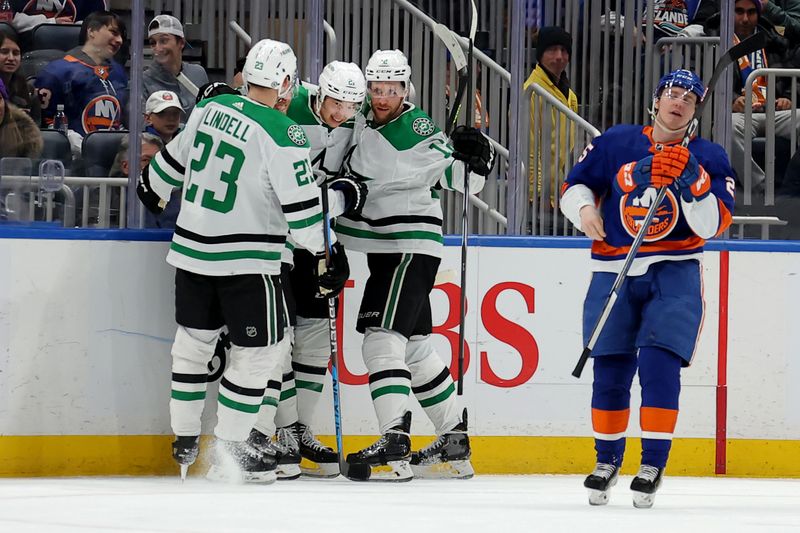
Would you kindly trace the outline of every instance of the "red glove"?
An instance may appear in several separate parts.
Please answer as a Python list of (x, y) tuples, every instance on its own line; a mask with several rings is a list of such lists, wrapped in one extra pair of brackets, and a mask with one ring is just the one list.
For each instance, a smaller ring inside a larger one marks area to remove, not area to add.
[(661, 176), (666, 181), (665, 185), (669, 185), (683, 173), (689, 161), (691, 155), (688, 149), (680, 145), (665, 146), (661, 151), (657, 151), (653, 157), (652, 170), (652, 174)]

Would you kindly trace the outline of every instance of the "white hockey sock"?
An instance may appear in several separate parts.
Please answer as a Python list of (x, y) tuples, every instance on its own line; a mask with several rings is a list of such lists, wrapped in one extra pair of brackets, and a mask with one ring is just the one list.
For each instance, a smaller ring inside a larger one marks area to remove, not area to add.
[(406, 338), (396, 332), (380, 328), (367, 328), (364, 337), (362, 352), (364, 361), (369, 373), (369, 385), (372, 398), (379, 424), (381, 434), (400, 423), (408, 405), (408, 399), (411, 389), (411, 375), (404, 361), (405, 353)]
[(218, 400), (217, 423), (214, 432), (217, 437), (224, 440), (241, 441), (246, 439), (257, 420), (267, 384), (271, 380), (277, 381), (280, 377), (281, 365), (281, 355), (285, 349), (285, 344), (290, 342), (287, 335), (283, 340), (274, 345), (263, 347), (242, 347), (232, 344), (229, 361), (220, 383)]
[(289, 343), (287, 353), (281, 355), (282, 361), (282, 371), (281, 388), (278, 405), (275, 414), (275, 425), (278, 427), (284, 427), (293, 424), (297, 421), (297, 399), (295, 377), (292, 369), (291, 350), (291, 345)]
[(173, 433), (180, 436), (193, 436), (201, 434), (201, 418), (205, 401), (207, 387), (208, 369), (207, 365), (213, 356), (217, 340), (221, 330), (202, 330), (178, 326), (172, 348), (172, 377), (170, 406), (170, 416)]
[(449, 370), (434, 348), (429, 335), (424, 336), (412, 336), (406, 346), (406, 360), (412, 376), (412, 389), (417, 399), (436, 429), (437, 436), (453, 429), (460, 421), (460, 411), (457, 400), (454, 383)]
[(312, 428), (317, 406), (324, 388), (324, 384), (330, 358), (329, 324), (327, 319), (309, 319), (297, 316), (297, 325), (295, 329), (295, 343), (292, 354), (292, 367), (294, 372), (297, 395), (297, 415), (300, 422)]

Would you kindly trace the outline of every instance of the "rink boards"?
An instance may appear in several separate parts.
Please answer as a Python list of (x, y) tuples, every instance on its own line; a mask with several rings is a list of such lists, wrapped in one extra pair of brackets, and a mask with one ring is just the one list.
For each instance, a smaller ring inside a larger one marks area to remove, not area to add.
[[(164, 262), (169, 236), (162, 232), (15, 229), (0, 228), (0, 431), (0, 475), (166, 474), (175, 470), (169, 454), (170, 345), (174, 334), (173, 269)], [(569, 375), (582, 348), (580, 324), (583, 297), (590, 278), (587, 239), (471, 238), (468, 261), (466, 336), (470, 347), (462, 402), (469, 409), (475, 468), (480, 473), (583, 473), (593, 464), (590, 418), (591, 364), (579, 381)], [(800, 356), (796, 348), (800, 343), (800, 244), (726, 241), (709, 245), (704, 264), (705, 321), (693, 366), (684, 370), (681, 408), (670, 466), (671, 474), (800, 477)], [(348, 450), (370, 443), (377, 430), (354, 324), (366, 274), (365, 256), (354, 252), (351, 257), (352, 280), (344, 293), (342, 332), (345, 367), (342, 371), (344, 426)], [(459, 239), (449, 239), (432, 298), (435, 343), (442, 358), (453, 361), (458, 334)], [(413, 400), (415, 445), (425, 444), (434, 430)], [(334, 433), (329, 387), (316, 417), (319, 434)], [(634, 387), (629, 435), (638, 435), (638, 387)], [(625, 465), (629, 471), (638, 458), (638, 440), (631, 439)], [(209, 400), (205, 431), (213, 427), (213, 406)]]

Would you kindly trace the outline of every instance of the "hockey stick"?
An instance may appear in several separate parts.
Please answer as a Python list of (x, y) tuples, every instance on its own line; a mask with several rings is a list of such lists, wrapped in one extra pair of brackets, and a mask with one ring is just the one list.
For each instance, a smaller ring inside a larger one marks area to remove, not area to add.
[(176, 77), (177, 81), (185, 88), (194, 96), (196, 97), (199, 91), (198, 87), (182, 72), (179, 72)]
[[(621, 286), (624, 281), (658, 207), (665, 197), (668, 187), (659, 188), (656, 198), (650, 206), (646, 215), (625, 259), (623, 266), (617, 276), (598, 319), (594, 326), (588, 342), (581, 355), (572, 374), (575, 378), (579, 378), (588, 359), (618, 297)], [(708, 100), (708, 96), (727, 67), (740, 58), (764, 47), (766, 43), (766, 34), (760, 31), (729, 49), (718, 61), (703, 94), (687, 127), (681, 145), (686, 147), (697, 130), (698, 124)]]
[[(462, 214), (461, 272), (460, 287), (459, 318), (459, 331), (457, 381), (457, 395), (463, 395), (465, 326), (466, 304), (466, 278), (469, 222), (468, 218), (470, 201), (469, 184), (470, 167), (468, 162), (464, 162), (464, 184)], [(468, 60), (466, 62), (466, 67), (459, 68), (459, 80), (457, 96), (446, 127), (446, 131), (449, 136), (456, 124), (467, 84), (471, 85), (473, 52), (474, 40), (477, 28), (477, 10), (474, 0), (471, 0), (471, 18), (470, 22)], [(463, 61), (464, 57), (462, 50), (459, 56), (451, 52), (454, 61)]]

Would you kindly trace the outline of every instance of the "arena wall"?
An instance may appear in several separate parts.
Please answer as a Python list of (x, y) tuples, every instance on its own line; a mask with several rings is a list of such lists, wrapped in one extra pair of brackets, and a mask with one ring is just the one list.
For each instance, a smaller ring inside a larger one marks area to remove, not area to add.
[[(173, 269), (164, 262), (170, 234), (150, 231), (54, 230), (2, 227), (0, 231), (0, 434), (0, 476), (51, 475), (166, 474), (177, 472), (169, 452), (170, 345), (174, 334)], [(580, 321), (583, 297), (590, 277), (587, 239), (485, 237), (472, 239), (469, 247), (467, 337), (470, 349), (462, 401), (469, 410), (475, 469), (480, 473), (585, 473), (594, 464), (590, 422), (591, 364), (579, 381), (569, 375), (581, 350)], [(796, 243), (722, 241), (709, 244), (704, 263), (705, 322), (693, 365), (683, 371), (681, 407), (670, 466), (670, 474), (800, 477), (800, 358), (796, 351), (800, 343), (800, 246)], [(352, 280), (344, 293), (343, 336), (343, 405), (346, 448), (353, 449), (370, 443), (377, 431), (354, 324), (366, 271), (364, 255), (351, 253)], [(453, 360), (458, 334), (459, 239), (449, 239), (432, 298), (437, 349), (445, 360)], [(425, 444), (434, 430), (415, 404), (413, 430), (416, 445)], [(333, 434), (331, 395), (326, 394), (317, 416), (319, 434)], [(638, 439), (631, 438), (624, 471), (632, 472), (638, 462)], [(638, 390), (635, 386), (629, 435), (638, 435)], [(213, 413), (204, 420), (205, 433), (213, 427)]]

